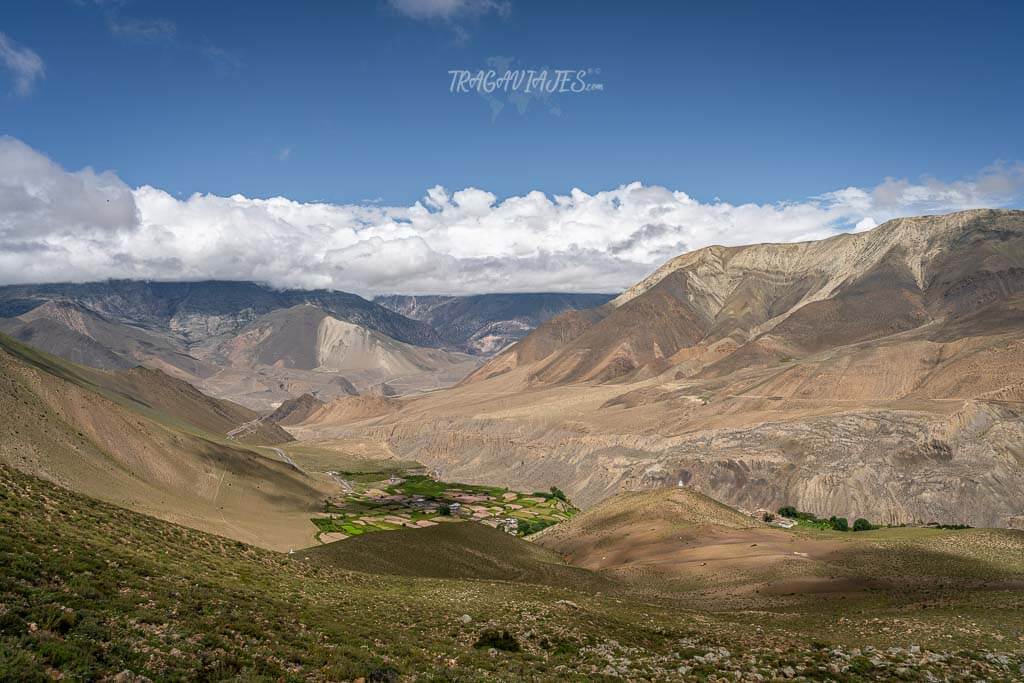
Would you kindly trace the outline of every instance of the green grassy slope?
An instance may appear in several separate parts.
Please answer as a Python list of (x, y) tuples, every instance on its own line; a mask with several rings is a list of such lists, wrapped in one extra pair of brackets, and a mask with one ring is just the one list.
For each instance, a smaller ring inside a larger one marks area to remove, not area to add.
[[(127, 670), (154, 680), (339, 681), (366, 677), (370, 680), (705, 680), (709, 677), (747, 673), (756, 681), (797, 675), (842, 681), (945, 679), (1017, 680), (1023, 664), (1018, 620), (995, 640), (965, 602), (937, 614), (889, 604), (867, 614), (851, 609), (805, 628), (790, 611), (704, 614), (614, 591), (603, 594), (505, 581), (447, 580), (362, 574), (263, 550), (160, 521), (96, 501), (0, 466), (0, 651), (0, 681), (98, 680)], [(522, 649), (512, 653), (473, 646), (487, 629), (507, 629)], [(1020, 595), (1002, 598), (1002, 609), (1019, 617)], [(932, 642), (920, 641), (922, 624), (937, 627)], [(841, 642), (856, 636), (862, 641), (853, 646)], [(818, 611), (843, 610), (839, 602)]]

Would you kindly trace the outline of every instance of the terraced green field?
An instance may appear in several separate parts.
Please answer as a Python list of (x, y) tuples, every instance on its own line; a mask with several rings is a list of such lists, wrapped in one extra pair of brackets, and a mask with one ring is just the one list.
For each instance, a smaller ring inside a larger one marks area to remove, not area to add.
[(318, 530), (317, 537), (321, 542), (330, 542), (380, 531), (392, 531), (402, 528), (424, 528), (438, 524), (465, 521), (472, 521), (494, 527), (501, 527), (518, 536), (526, 536), (570, 518), (579, 511), (563, 497), (552, 492), (525, 493), (510, 491), (505, 488), (442, 482), (425, 475), (393, 472), (388, 480), (350, 480), (351, 492), (325, 505), (325, 515), (311, 519)]

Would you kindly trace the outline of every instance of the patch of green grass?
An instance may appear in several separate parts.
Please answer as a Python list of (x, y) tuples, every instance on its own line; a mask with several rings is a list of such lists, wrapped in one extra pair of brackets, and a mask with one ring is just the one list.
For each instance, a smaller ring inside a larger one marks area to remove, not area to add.
[(418, 495), (430, 498), (435, 498), (441, 496), (450, 486), (446, 484), (425, 476), (410, 476), (402, 483), (394, 486), (390, 486), (384, 489), (390, 493), (403, 493), (407, 495), (414, 496)]

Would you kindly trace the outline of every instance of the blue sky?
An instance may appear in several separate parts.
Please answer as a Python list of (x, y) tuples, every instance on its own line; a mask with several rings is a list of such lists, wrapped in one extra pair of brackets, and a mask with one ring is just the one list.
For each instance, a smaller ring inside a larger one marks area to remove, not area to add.
[[(501, 197), (536, 190), (564, 193), (576, 186), (590, 193), (635, 180), (684, 190), (696, 198), (762, 202), (804, 198), (848, 185), (870, 185), (889, 177), (958, 179), (1000, 159), (1024, 159), (1021, 113), (1024, 109), (1024, 4), (1007, 2), (795, 3), (626, 3), (510, 1), (502, 7), (417, 18), (382, 0), (342, 2), (203, 2), (12, 0), (0, 7), (0, 32), (42, 58), (46, 70), (24, 95), (16, 95), (10, 72), (0, 72), (0, 132), (20, 139), (68, 168), (114, 169), (129, 185), (152, 184), (174, 193), (208, 192), (352, 202), (379, 197), (390, 203), (411, 203), (433, 185), (483, 187)], [(523, 115), (510, 105), (494, 119), (482, 96), (449, 94), (449, 69), (480, 69), (495, 56), (511, 57), (520, 68), (596, 68), (604, 90), (533, 103)]]
[[(614, 291), (628, 286), (676, 254), (710, 245), (818, 239), (846, 230), (866, 231), (890, 218), (975, 208), (1024, 206), (1024, 2), (530, 2), (526, 0), (389, 0), (245, 3), (141, 0), (9, 0), (0, 5), (0, 283), (124, 277), (160, 279), (252, 279), (289, 287), (328, 287), (363, 293), (470, 293), (502, 291)], [(451, 91), (451, 71), (570, 69), (599, 90), (542, 97)]]

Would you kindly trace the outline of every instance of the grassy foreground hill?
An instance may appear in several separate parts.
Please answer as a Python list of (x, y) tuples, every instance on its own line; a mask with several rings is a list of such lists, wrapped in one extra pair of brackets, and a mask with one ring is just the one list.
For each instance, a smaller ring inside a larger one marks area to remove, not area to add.
[[(1013, 680), (1021, 677), (1020, 586), (979, 601), (974, 593), (932, 610), (895, 596), (872, 596), (879, 608), (864, 614), (862, 605), (817, 607), (829, 616), (827, 625), (804, 623), (793, 609), (730, 612), (681, 608), (678, 603), (613, 588), (594, 593), (508, 580), (437, 579), (362, 573), (268, 551), (164, 522), (102, 503), (0, 465), (0, 680), (209, 680), (675, 680), (705, 680), (712, 676), (751, 681), (798, 677), (844, 681), (935, 678)], [(472, 555), (489, 551), (470, 538), (450, 552)], [(511, 538), (503, 553), (517, 553), (527, 542)], [(413, 530), (379, 535), (396, 538)]]

